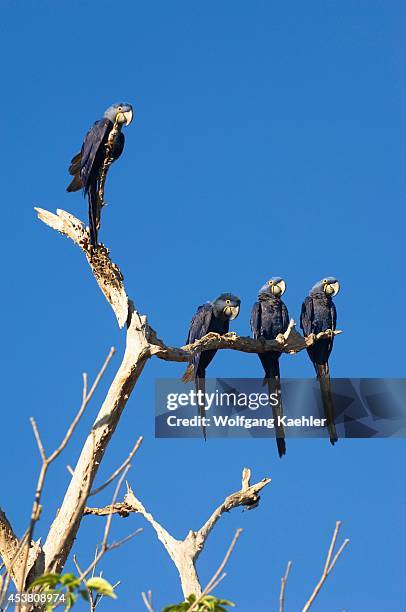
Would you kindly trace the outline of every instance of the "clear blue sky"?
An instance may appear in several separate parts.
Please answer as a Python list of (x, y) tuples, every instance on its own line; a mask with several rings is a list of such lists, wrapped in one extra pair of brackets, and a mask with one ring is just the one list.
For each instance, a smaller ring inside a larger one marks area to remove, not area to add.
[[(403, 309), (406, 297), (404, 276), (405, 178), (405, 3), (397, 1), (192, 2), (3, 1), (0, 12), (2, 57), (1, 145), (2, 187), (2, 358), (1, 503), (19, 534), (27, 523), (40, 461), (28, 420), (34, 414), (49, 451), (59, 442), (80, 401), (82, 370), (94, 375), (112, 344), (119, 353), (64, 456), (52, 468), (45, 490), (46, 504), (36, 534), (44, 536), (69, 479), (65, 464), (73, 464), (120, 358), (124, 339), (79, 250), (35, 220), (33, 206), (64, 208), (85, 219), (85, 203), (79, 194), (66, 194), (68, 161), (80, 146), (84, 133), (111, 103), (123, 99), (135, 105), (136, 119), (126, 132), (126, 152), (109, 174), (101, 235), (124, 272), (128, 293), (167, 342), (181, 345), (196, 306), (223, 291), (232, 291), (242, 297), (242, 309), (233, 329), (246, 335), (250, 309), (258, 289), (270, 275), (283, 275), (287, 282), (286, 303), (297, 321), (302, 300), (314, 282), (331, 273), (341, 279), (342, 291), (336, 301), (342, 336), (337, 340), (331, 366), (335, 376), (404, 377)], [(333, 449), (327, 440), (289, 440), (287, 457), (279, 461), (273, 444), (266, 440), (154, 440), (154, 378), (180, 375), (184, 366), (151, 360), (126, 409), (98, 476), (99, 483), (124, 459), (140, 433), (146, 438), (128, 479), (147, 507), (178, 537), (201, 525), (216, 504), (238, 487), (242, 466), (251, 466), (255, 478), (273, 477), (257, 511), (235, 511), (221, 520), (198, 563), (203, 583), (211, 576), (237, 527), (245, 528), (218, 594), (234, 600), (242, 612), (275, 610), (281, 576), (289, 559), (294, 562), (286, 597), (286, 610), (299, 610), (318, 578), (336, 518), (352, 541), (321, 594), (315, 610), (401, 611), (405, 601), (404, 558), (405, 537), (404, 440), (342, 440)], [(102, 567), (110, 581), (121, 580), (119, 603), (104, 604), (106, 610), (143, 610), (139, 592), (152, 588), (156, 609), (182, 598), (175, 569), (154, 534), (139, 517), (114, 520), (112, 537), (119, 537), (142, 525), (146, 529), (137, 539), (104, 559)], [(210, 369), (213, 376), (258, 376), (261, 370), (255, 356), (222, 351)], [(84, 519), (76, 549), (81, 565), (88, 563), (105, 525), (100, 518)], [(311, 365), (303, 354), (282, 360), (284, 376), (312, 376)], [(97, 502), (107, 504), (112, 493), (108, 490)], [(389, 341), (398, 325), (397, 340)]]

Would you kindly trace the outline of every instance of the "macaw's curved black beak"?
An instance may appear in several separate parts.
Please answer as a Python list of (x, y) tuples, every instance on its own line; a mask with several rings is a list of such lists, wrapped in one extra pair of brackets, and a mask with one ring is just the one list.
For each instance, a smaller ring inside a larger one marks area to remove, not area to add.
[(229, 305), (225, 307), (223, 311), (226, 316), (230, 318), (230, 320), (234, 320), (239, 315), (240, 307), (238, 306), (229, 306)]

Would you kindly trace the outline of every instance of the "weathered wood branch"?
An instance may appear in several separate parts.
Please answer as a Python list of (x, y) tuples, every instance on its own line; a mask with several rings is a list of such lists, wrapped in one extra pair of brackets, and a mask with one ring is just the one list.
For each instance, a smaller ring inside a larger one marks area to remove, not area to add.
[(145, 321), (134, 309), (131, 314), (127, 334), (127, 344), (123, 359), (81, 452), (78, 462), (61, 507), (50, 529), (44, 545), (45, 559), (45, 567), (47, 572), (60, 572), (66, 560), (78, 531), (86, 502), (99, 466), (102, 460), (108, 444), (115, 430), (130, 395), (149, 357), (149, 348), (145, 336)]
[(111, 504), (100, 508), (98, 507), (85, 507), (82, 515), (105, 516), (116, 514), (122, 517), (128, 517), (132, 513), (137, 512), (132, 505), (129, 504), (125, 501), (121, 502), (118, 502), (113, 505)]
[(154, 519), (153, 515), (146, 510), (142, 503), (134, 494), (131, 488), (127, 483), (127, 492), (124, 497), (124, 501), (101, 508), (85, 508), (84, 514), (102, 516), (116, 514), (127, 516), (131, 513), (139, 513), (148, 521), (155, 531), (159, 539), (169, 554), (178, 570), (181, 582), (183, 594), (185, 598), (192, 593), (199, 597), (202, 591), (196, 568), (196, 562), (205, 545), (207, 538), (215, 525), (222, 515), (237, 507), (244, 507), (248, 509), (254, 509), (258, 504), (260, 499), (259, 492), (270, 482), (270, 478), (265, 478), (256, 484), (250, 485), (251, 471), (245, 467), (242, 474), (242, 482), (241, 489), (230, 495), (216, 508), (203, 526), (197, 531), (190, 530), (183, 540), (176, 539), (159, 523)]
[(212, 332), (191, 344), (186, 345), (179, 348), (167, 346), (162, 340), (158, 339), (154, 330), (149, 326), (149, 339), (151, 347), (151, 354), (163, 360), (182, 362), (189, 362), (194, 355), (205, 350), (218, 349), (216, 350), (227, 349), (250, 353), (260, 353), (268, 351), (276, 351), (289, 354), (295, 354), (307, 348), (313, 344), (318, 340), (336, 335), (341, 334), (342, 330), (320, 332), (317, 336), (313, 334), (305, 338), (296, 331), (295, 323), (292, 319), (287, 331), (274, 340), (266, 340), (262, 338), (257, 340), (249, 337), (239, 336), (233, 332), (222, 335)]

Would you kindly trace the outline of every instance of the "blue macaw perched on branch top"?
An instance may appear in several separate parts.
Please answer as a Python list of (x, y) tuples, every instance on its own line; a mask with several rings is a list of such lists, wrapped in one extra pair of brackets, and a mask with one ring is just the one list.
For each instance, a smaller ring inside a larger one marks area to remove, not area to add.
[[(254, 339), (264, 338), (268, 340), (276, 339), (279, 334), (283, 334), (287, 331), (289, 324), (289, 316), (287, 308), (281, 298), (286, 289), (285, 281), (279, 277), (274, 277), (262, 286), (258, 295), (258, 301), (253, 304), (250, 323)], [(268, 385), (269, 394), (278, 393), (278, 405), (272, 404), (273, 417), (275, 422), (275, 430), (278, 452), (281, 458), (286, 452), (286, 446), (283, 425), (278, 424), (278, 417), (283, 415), (281, 397), (279, 360), (281, 353), (276, 351), (268, 351), (258, 354), (265, 373), (265, 381)]]
[[(337, 295), (340, 289), (340, 282), (335, 277), (327, 277), (314, 285), (303, 303), (300, 318), (300, 325), (305, 336), (331, 330), (331, 332), (336, 331), (337, 312), (332, 298)], [(334, 420), (334, 408), (331, 393), (329, 367), (328, 361), (333, 348), (334, 336), (332, 332), (330, 337), (317, 340), (307, 350), (316, 372), (320, 385), (330, 441), (334, 445), (338, 440)]]
[(90, 241), (92, 246), (96, 246), (98, 241), (98, 231), (100, 224), (101, 209), (104, 204), (104, 186), (108, 170), (111, 164), (120, 157), (124, 147), (125, 138), (121, 130), (123, 125), (129, 125), (133, 117), (133, 110), (131, 104), (119, 103), (109, 107), (104, 114), (104, 118), (96, 121), (86, 135), (80, 152), (72, 160), (68, 172), (74, 177), (67, 188), (68, 192), (77, 191), (83, 189), (84, 194), (88, 196)]
[[(229, 322), (238, 316), (241, 302), (239, 298), (229, 293), (224, 293), (214, 300), (199, 306), (190, 324), (186, 343), (190, 344), (201, 338), (210, 332), (214, 332), (223, 335), (229, 331)], [(184, 383), (195, 379), (196, 392), (205, 392), (205, 385), (206, 369), (216, 354), (217, 350), (213, 349), (200, 352), (193, 357), (192, 364), (189, 365), (182, 379)], [(199, 416), (205, 417), (205, 401), (198, 401), (199, 411)], [(206, 430), (203, 425), (203, 433), (206, 440)]]

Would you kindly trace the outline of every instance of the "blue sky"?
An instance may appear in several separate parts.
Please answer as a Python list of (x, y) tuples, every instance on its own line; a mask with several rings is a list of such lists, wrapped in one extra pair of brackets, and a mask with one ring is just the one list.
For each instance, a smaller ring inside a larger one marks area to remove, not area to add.
[[(0, 26), (3, 92), (1, 104), (2, 164), (2, 313), (3, 397), (1, 443), (2, 482), (1, 503), (18, 533), (25, 531), (40, 462), (28, 418), (35, 415), (48, 451), (58, 443), (80, 402), (82, 371), (94, 376), (112, 344), (119, 352), (67, 451), (50, 472), (45, 491), (46, 502), (37, 533), (44, 537), (69, 480), (66, 465), (74, 463), (120, 358), (124, 339), (79, 250), (35, 220), (33, 207), (63, 208), (84, 219), (87, 211), (80, 194), (66, 194), (68, 162), (79, 149), (85, 132), (113, 101), (130, 101), (136, 109), (136, 119), (126, 132), (126, 152), (109, 174), (101, 235), (124, 272), (127, 291), (167, 343), (182, 344), (196, 306), (226, 290), (242, 297), (242, 309), (233, 329), (246, 335), (250, 309), (259, 288), (269, 276), (282, 275), (287, 281), (286, 304), (297, 321), (301, 303), (312, 284), (325, 275), (337, 275), (343, 287), (336, 301), (340, 326), (345, 332), (337, 341), (330, 366), (335, 376), (370, 377), (404, 377), (404, 336), (401, 314), (406, 295), (404, 281), (405, 171), (405, 4), (398, 1), (230, 2), (59, 2), (2, 0)], [(198, 563), (204, 583), (220, 561), (237, 526), (245, 528), (218, 594), (236, 601), (240, 611), (276, 609), (281, 574), (290, 558), (294, 563), (286, 594), (286, 610), (299, 610), (318, 579), (335, 519), (343, 520), (342, 534), (352, 540), (321, 594), (314, 610), (401, 611), (406, 593), (403, 573), (405, 493), (403, 483), (405, 440), (342, 440), (333, 449), (327, 440), (292, 440), (282, 462), (268, 440), (154, 440), (154, 379), (181, 376), (182, 365), (151, 361), (131, 398), (101, 468), (99, 483), (122, 461), (141, 433), (146, 438), (128, 479), (149, 510), (177, 537), (201, 525), (216, 504), (238, 487), (242, 467), (248, 465), (258, 479), (270, 474), (272, 481), (255, 512), (233, 511), (219, 523)], [(113, 522), (113, 538), (144, 526), (139, 538), (104, 559), (101, 566), (110, 581), (121, 580), (119, 603), (104, 603), (105, 610), (143, 610), (139, 592), (152, 588), (156, 609), (181, 598), (176, 571), (154, 534), (137, 516)], [(261, 369), (255, 356), (222, 351), (209, 371), (212, 376), (259, 377)], [(104, 528), (104, 521), (88, 517), (83, 522), (75, 552), (83, 566), (90, 560)], [(282, 360), (283, 376), (313, 376), (310, 362), (304, 354)], [(106, 491), (97, 502), (107, 504), (113, 492)]]

